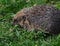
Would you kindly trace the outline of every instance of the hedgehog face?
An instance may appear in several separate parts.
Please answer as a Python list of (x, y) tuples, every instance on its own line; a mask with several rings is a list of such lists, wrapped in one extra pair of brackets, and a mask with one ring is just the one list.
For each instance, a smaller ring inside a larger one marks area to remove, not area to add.
[(18, 24), (19, 25), (25, 29), (29, 30), (33, 27), (31, 27), (28, 20), (26, 19), (28, 18), (26, 13), (25, 15), (24, 12), (20, 12), (15, 15), (17, 16), (14, 16), (13, 21), (13, 22), (14, 25)]
[(23, 26), (23, 24), (26, 18), (24, 13), (22, 12), (20, 12), (15, 15), (17, 16), (14, 16), (13, 21), (14, 26), (15, 25), (18, 24), (22, 26)]

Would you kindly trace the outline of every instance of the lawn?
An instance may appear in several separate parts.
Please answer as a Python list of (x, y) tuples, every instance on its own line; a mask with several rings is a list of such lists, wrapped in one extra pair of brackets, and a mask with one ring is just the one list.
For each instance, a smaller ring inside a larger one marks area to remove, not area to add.
[(14, 25), (16, 26), (12, 25), (13, 21), (13, 19), (12, 19), (16, 14), (17, 12), (26, 7), (30, 7), (34, 5), (43, 5), (44, 4), (53, 5), (57, 8), (60, 9), (60, 1), (58, 0), (0, 0), (0, 46), (60, 46), (60, 34), (58, 35), (48, 36), (47, 38), (46, 34), (43, 33), (39, 31), (37, 33), (33, 31), (31, 31), (31, 32), (26, 30), (22, 28), (21, 29), (19, 25)]

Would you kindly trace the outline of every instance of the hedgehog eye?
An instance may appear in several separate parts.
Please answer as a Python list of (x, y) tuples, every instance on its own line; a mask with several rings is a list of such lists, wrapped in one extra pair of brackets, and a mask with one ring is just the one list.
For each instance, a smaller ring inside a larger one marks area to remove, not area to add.
[(18, 23), (19, 22), (23, 20), (24, 22), (26, 19), (26, 17), (24, 16), (20, 17), (18, 17), (17, 21), (18, 19)]
[(26, 17), (24, 16), (21, 18), (26, 19)]
[(22, 18), (25, 22), (26, 18), (24, 15)]

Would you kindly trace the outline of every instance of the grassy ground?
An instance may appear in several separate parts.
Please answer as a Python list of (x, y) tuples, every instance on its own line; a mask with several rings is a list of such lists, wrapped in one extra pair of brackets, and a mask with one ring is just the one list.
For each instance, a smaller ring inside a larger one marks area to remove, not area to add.
[(27, 31), (24, 29), (19, 27), (18, 25), (14, 26), (12, 24), (12, 19), (13, 17), (16, 13), (17, 12), (22, 9), (26, 7), (29, 7), (35, 5), (49, 4), (54, 4), (54, 6), (57, 6), (55, 7), (60, 8), (60, 1), (58, 0), (46, 1), (48, 0), (0, 0), (0, 46), (60, 46), (60, 35), (49, 36), (47, 39), (46, 36), (44, 33), (40, 32), (40, 31), (36, 33), (37, 32), (32, 31), (32, 32)]

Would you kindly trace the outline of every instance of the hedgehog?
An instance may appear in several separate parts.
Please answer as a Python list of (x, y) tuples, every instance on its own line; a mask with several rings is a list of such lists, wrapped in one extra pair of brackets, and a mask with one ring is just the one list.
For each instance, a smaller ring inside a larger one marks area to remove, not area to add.
[(45, 5), (35, 5), (37, 6), (33, 6), (28, 8), (24, 8), (16, 13), (16, 17), (15, 15), (13, 19), (13, 24), (17, 25), (15, 24), (17, 24), (24, 28), (25, 29), (30, 31), (35, 30), (39, 31), (37, 30), (41, 31), (42, 30), (44, 32), (52, 34), (59, 34), (60, 32), (60, 10), (57, 8), (53, 6)]

